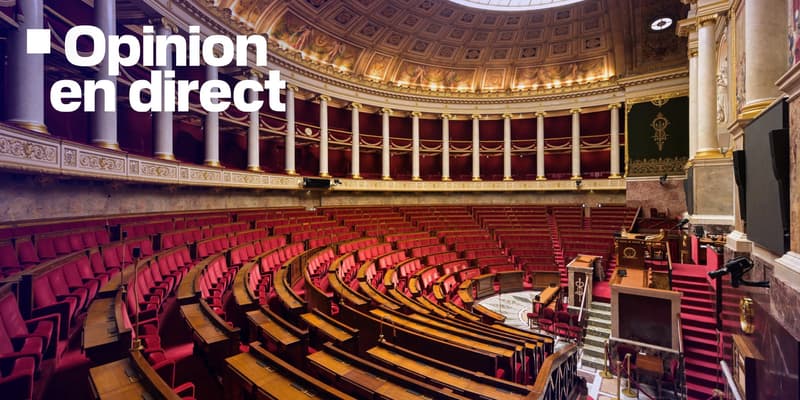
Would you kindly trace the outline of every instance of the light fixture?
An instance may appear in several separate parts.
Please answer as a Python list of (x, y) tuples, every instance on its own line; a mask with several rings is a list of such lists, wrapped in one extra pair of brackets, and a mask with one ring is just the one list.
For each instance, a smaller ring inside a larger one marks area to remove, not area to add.
[(673, 19), (669, 17), (658, 17), (652, 22), (650, 26), (651, 30), (656, 31), (661, 31), (666, 29), (673, 25)]

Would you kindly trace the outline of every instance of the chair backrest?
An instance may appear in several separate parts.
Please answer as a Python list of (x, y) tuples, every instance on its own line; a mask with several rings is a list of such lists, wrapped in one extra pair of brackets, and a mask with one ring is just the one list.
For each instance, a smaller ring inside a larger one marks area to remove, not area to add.
[(54, 244), (53, 238), (49, 237), (39, 237), (36, 241), (36, 246), (39, 258), (46, 260), (51, 259), (56, 257), (56, 252)]
[(16, 298), (12, 292), (0, 299), (0, 322), (5, 325), (8, 332), (11, 336), (21, 336), (26, 335), (29, 333), (25, 322), (20, 312)]
[(34, 305), (36, 307), (42, 307), (51, 305), (57, 303), (57, 300), (54, 294), (48, 278), (45, 274), (34, 278), (32, 282)]
[(17, 253), (19, 260), (22, 264), (36, 264), (40, 262), (39, 256), (37, 254), (32, 241), (27, 239), (25, 240), (18, 240), (16, 243), (16, 247)]
[(0, 243), (0, 267), (19, 267), (20, 265), (17, 255), (17, 251), (16, 250), (10, 241), (6, 242)]

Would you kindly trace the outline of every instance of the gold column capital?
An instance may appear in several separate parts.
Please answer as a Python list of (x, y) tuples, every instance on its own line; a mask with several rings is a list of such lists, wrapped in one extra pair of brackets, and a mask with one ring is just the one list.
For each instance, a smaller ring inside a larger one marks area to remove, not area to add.
[(544, 111), (537, 111), (535, 114), (535, 115), (537, 118), (542, 117), (542, 118), (546, 116), (548, 114)]
[(504, 113), (503, 115), (502, 113), (502, 118), (506, 119), (510, 119), (512, 118), (512, 114), (510, 113)]
[(440, 115), (441, 120), (442, 119), (452, 119), (455, 117), (451, 114), (447, 113), (444, 113)]
[(380, 111), (381, 114), (386, 114), (391, 115), (393, 112), (393, 110), (389, 108), (383, 107), (385, 108), (381, 108)]
[(422, 113), (418, 111), (414, 111), (409, 114), (413, 117), (419, 118), (422, 114)]
[(177, 33), (178, 29), (177, 25), (169, 19), (165, 17), (161, 17), (157, 18), (149, 19), (149, 23), (157, 27), (161, 27), (169, 29), (172, 34)]
[(581, 110), (580, 108), (572, 108), (574, 109), (570, 109), (570, 114), (580, 114)]
[[(256, 80), (260, 80), (264, 78), (264, 74), (260, 71), (256, 69), (249, 69), (247, 78), (249, 79)], [(287, 88), (288, 90), (288, 86), (287, 84)]]
[(352, 110), (357, 110), (363, 107), (360, 103), (354, 102), (353, 102), (347, 107)]
[(332, 98), (326, 95), (320, 95), (317, 97), (320, 101), (329, 102), (330, 102)]
[(719, 17), (717, 14), (707, 14), (709, 15), (705, 15), (697, 17), (697, 24), (702, 27), (704, 25), (708, 23), (716, 23), (716, 22)]
[(298, 87), (292, 84), (287, 83), (286, 86), (286, 90), (288, 91), (292, 91), (296, 92), (300, 89)]
[(617, 109), (621, 107), (621, 104), (619, 103), (613, 103), (608, 105), (608, 109), (613, 110), (613, 109)]
[(471, 119), (476, 120), (481, 118), (481, 115), (479, 114), (472, 114), (471, 117)]

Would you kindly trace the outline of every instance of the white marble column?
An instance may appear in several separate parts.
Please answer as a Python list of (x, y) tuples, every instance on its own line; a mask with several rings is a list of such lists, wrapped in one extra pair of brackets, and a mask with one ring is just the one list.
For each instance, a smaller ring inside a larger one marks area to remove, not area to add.
[(570, 112), (572, 116), (572, 127), (571, 131), (572, 135), (572, 150), (571, 154), (572, 168), (572, 175), (571, 179), (578, 180), (576, 179), (581, 179), (581, 172), (580, 157), (581, 153), (580, 146), (580, 109), (572, 109)]
[[(219, 112), (207, 112), (204, 123), (204, 135), (205, 155), (204, 164), (207, 166), (220, 167), (219, 152)], [(205, 69), (206, 77), (206, 81), (218, 80), (218, 67), (210, 65), (206, 65)], [(217, 99), (212, 100), (214, 104), (218, 103)], [(214, 89), (214, 92), (219, 92), (219, 89)]]
[(511, 114), (506, 113), (502, 115), (504, 122), (504, 130), (503, 161), (503, 168), (504, 174), (503, 181), (512, 181), (511, 162)]
[(481, 181), (480, 172), (480, 115), (476, 114), (471, 115), (472, 121), (472, 181)]
[(744, 92), (745, 100), (742, 112), (747, 117), (754, 117), (774, 101), (780, 95), (780, 91), (774, 83), (786, 72), (788, 63), (786, 49), (777, 44), (785, 43), (787, 36), (787, 19), (788, 9), (786, 0), (753, 0), (744, 2), (744, 40), (745, 68), (746, 75)]
[(330, 177), (329, 171), (328, 150), (328, 102), (332, 99), (325, 95), (319, 95), (320, 113), (320, 153), (319, 176), (322, 177)]
[(616, 103), (609, 105), (610, 113), (610, 174), (609, 178), (620, 178), (620, 161), (619, 120), (619, 110), (620, 104)]
[(411, 113), (412, 119), (412, 180), (417, 181), (422, 180), (420, 176), (420, 149), (419, 126), (419, 117), (421, 116), (421, 112), (415, 111)]
[(26, 29), (43, 29), (43, 0), (27, 0), (25, 1), (18, 1), (16, 5), (24, 16), (18, 22), (18, 28), (9, 30), (7, 60), (8, 66), (6, 102), (7, 111), (6, 115), (9, 122), (22, 128), (42, 133), (49, 133), (45, 124), (45, 93), (44, 54), (27, 54), (26, 48), (27, 40)]
[(298, 87), (287, 84), (286, 87), (285, 97), (286, 107), (286, 116), (287, 120), (285, 146), (285, 173), (289, 175), (297, 175), (295, 161), (296, 145), (295, 147), (296, 129), (295, 104), (295, 93)]
[(698, 130), (697, 151), (695, 156), (697, 159), (722, 157), (718, 147), (717, 132), (716, 71), (715, 18), (714, 16), (700, 17), (698, 32), (698, 97)]
[(450, 157), (449, 154), (450, 147), (449, 142), (449, 121), (453, 116), (449, 114), (441, 114), (442, 124), (442, 155), (441, 153), (442, 161), (442, 181), (450, 181), (449, 160)]
[(358, 103), (352, 103), (350, 107), (351, 111), (351, 132), (352, 136), (351, 151), (351, 173), (353, 179), (363, 179), (360, 175), (360, 142), (359, 119), (359, 110), (362, 106)]
[[(108, 57), (104, 57), (99, 66), (96, 76), (97, 81), (111, 81), (114, 89), (112, 94), (102, 90), (95, 91), (95, 103), (96, 111), (91, 114), (91, 144), (110, 149), (119, 150), (117, 134), (117, 111), (105, 110), (105, 98), (112, 98), (115, 104), (117, 100), (116, 92), (117, 78), (109, 73), (109, 62)], [(103, 31), (104, 36), (116, 35), (116, 0), (95, 0), (94, 5), (94, 24)]]
[(698, 129), (698, 106), (699, 102), (698, 97), (698, 86), (697, 82), (698, 66), (698, 55), (696, 46), (689, 49), (689, 159), (693, 160), (697, 151)]
[[(247, 170), (255, 172), (261, 172), (262, 170), (260, 166), (260, 150), (259, 146), (260, 142), (260, 124), (259, 111), (253, 111), (249, 113), (249, 125), (247, 139)], [(251, 69), (249, 79), (257, 81), (261, 81), (263, 79), (263, 75), (259, 72)], [(258, 100), (258, 92), (251, 90), (248, 93), (248, 101), (253, 102)]]
[(544, 129), (544, 118), (546, 114), (545, 112), (537, 112), (535, 115), (537, 119), (536, 144), (537, 146), (536, 155), (537, 175), (536, 180), (546, 180), (545, 173), (545, 163), (544, 154), (545, 150)]
[(390, 171), (391, 163), (391, 154), (390, 131), (390, 117), (392, 110), (388, 108), (381, 109), (382, 125), (382, 180), (392, 180)]
[[(159, 112), (155, 112), (153, 116), (155, 141), (154, 139), (154, 157), (166, 160), (175, 160), (173, 149), (173, 113), (170, 111), (163, 111)], [(170, 22), (162, 18), (156, 29), (156, 35), (170, 35), (177, 32), (177, 28)], [(173, 70), (173, 58), (171, 54), (166, 57), (166, 65), (155, 68), (164, 72)], [(162, 111), (168, 103), (176, 101), (173, 99), (169, 99), (163, 98)]]

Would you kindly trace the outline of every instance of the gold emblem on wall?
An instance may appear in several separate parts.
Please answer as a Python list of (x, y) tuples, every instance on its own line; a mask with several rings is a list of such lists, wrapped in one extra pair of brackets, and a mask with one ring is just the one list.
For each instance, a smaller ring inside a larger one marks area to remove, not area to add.
[(742, 332), (746, 334), (751, 334), (755, 331), (754, 318), (753, 300), (748, 297), (742, 297), (740, 301), (740, 324)]
[(635, 248), (631, 247), (627, 247), (623, 249), (623, 256), (628, 259), (632, 259), (637, 257), (637, 252)]
[(652, 121), (650, 125), (654, 130), (654, 133), (652, 137), (654, 141), (658, 147), (659, 151), (663, 151), (663, 146), (669, 137), (666, 130), (670, 123), (668, 119), (667, 119), (660, 111)]

